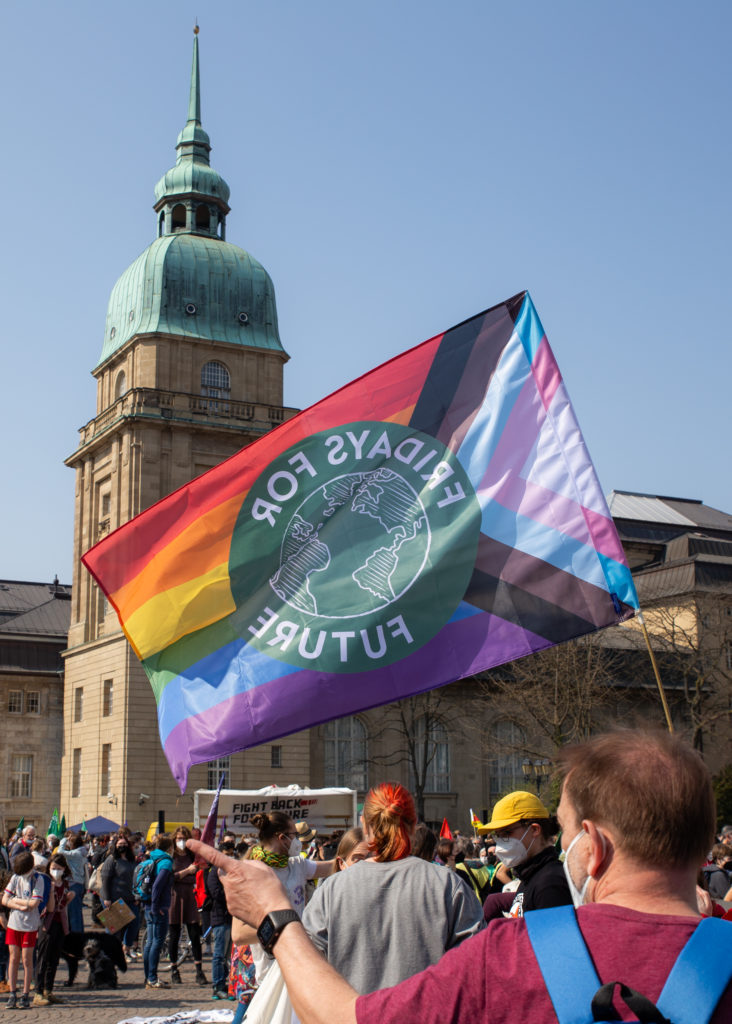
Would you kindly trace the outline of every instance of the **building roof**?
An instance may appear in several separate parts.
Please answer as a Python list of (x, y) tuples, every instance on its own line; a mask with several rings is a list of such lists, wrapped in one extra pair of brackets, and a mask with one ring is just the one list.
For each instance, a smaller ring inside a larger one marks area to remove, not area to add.
[(134, 336), (150, 333), (165, 333), (188, 338), (232, 343), (248, 347), (284, 352), (279, 338), (274, 288), (271, 279), (260, 263), (245, 251), (220, 239), (191, 233), (177, 232), (156, 239), (121, 276), (114, 287), (109, 301), (104, 344), (99, 364), (104, 362)]
[[(177, 163), (156, 183), (154, 208), (159, 215), (159, 235), (123, 273), (113, 288), (108, 309), (99, 367), (135, 336), (160, 333), (280, 352), (287, 359), (279, 337), (274, 289), (270, 277), (260, 263), (246, 251), (225, 241), (225, 216), (228, 212), (229, 186), (209, 164), (210, 138), (202, 128), (198, 42), (195, 34), (187, 121), (177, 140)], [(186, 216), (176, 219), (176, 211), (182, 210)]]
[(69, 627), (71, 606), (71, 587), (60, 584), (57, 579), (51, 583), (37, 583), (20, 581), (0, 580), (0, 635), (7, 637), (43, 637), (59, 639), (65, 642)]
[(639, 522), (664, 524), (682, 527), (699, 528), (732, 532), (732, 515), (707, 506), (700, 500), (613, 490), (608, 498), (609, 509), (614, 519), (634, 520)]
[(163, 176), (155, 187), (156, 209), (163, 199), (193, 192), (212, 199), (228, 211), (229, 186), (217, 171), (210, 167), (209, 154), (211, 149), (210, 138), (201, 125), (201, 110), (198, 35), (195, 31), (189, 99), (188, 116), (186, 124), (178, 136), (176, 147), (178, 154), (176, 165)]

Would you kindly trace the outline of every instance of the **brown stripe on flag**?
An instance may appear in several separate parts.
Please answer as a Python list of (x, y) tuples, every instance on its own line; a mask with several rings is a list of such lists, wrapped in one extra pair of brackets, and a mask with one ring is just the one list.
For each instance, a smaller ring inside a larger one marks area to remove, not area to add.
[(588, 622), (595, 628), (607, 626), (612, 600), (606, 591), (536, 557), (506, 545), (481, 533), (476, 560), (476, 568), (491, 576), (498, 577)]
[(522, 628), (553, 643), (558, 643), (593, 631), (597, 628), (592, 622), (565, 609), (560, 605), (547, 601), (500, 578), (487, 574), (476, 568), (473, 573), (464, 600), (476, 607)]

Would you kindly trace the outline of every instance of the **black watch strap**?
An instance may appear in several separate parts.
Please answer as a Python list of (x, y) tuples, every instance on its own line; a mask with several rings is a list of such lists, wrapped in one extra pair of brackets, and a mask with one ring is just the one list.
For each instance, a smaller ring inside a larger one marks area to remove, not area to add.
[(262, 947), (266, 953), (271, 954), (275, 944), (285, 927), (289, 924), (300, 920), (299, 915), (293, 910), (279, 910), (267, 915), (262, 922), (257, 930), (257, 936)]

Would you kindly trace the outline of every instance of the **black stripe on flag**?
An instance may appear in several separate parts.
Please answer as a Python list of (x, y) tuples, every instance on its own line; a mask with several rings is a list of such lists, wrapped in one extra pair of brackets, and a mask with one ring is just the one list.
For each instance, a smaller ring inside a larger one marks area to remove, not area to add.
[(548, 640), (553, 644), (597, 630), (594, 623), (560, 606), (531, 594), (511, 583), (475, 569), (464, 599), (472, 605), (499, 617)]
[[(462, 410), (464, 415), (466, 392), (471, 392), (472, 403), (467, 407), (473, 410), (478, 408), (503, 350), (513, 331), (514, 319), (510, 313), (517, 300), (523, 300), (523, 293), (449, 329), (442, 338), (410, 420), (410, 426), (433, 437), (440, 436), (440, 429), (450, 410), (456, 403)], [(476, 343), (481, 349), (478, 373), (470, 372), (468, 380), (466, 375)]]

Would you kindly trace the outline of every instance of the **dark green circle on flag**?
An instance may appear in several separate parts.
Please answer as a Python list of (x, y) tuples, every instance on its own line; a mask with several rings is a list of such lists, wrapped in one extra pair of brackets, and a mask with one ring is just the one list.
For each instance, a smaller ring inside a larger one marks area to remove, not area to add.
[(239, 511), (228, 561), (232, 590), (237, 609), (230, 619), (240, 636), (262, 653), (292, 665), (321, 672), (338, 673), (360, 672), (391, 664), (411, 654), (436, 635), (454, 613), (464, 595), (474, 569), (482, 513), (467, 473), (449, 450), (436, 439), (399, 424), (363, 421), (312, 434), (283, 452), (258, 477)]

